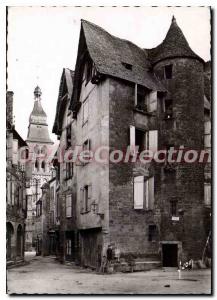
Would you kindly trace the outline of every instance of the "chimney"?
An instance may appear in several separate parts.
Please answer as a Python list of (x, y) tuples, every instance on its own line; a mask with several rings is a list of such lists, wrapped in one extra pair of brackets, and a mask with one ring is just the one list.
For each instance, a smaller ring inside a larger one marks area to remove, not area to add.
[(13, 97), (14, 93), (11, 91), (7, 91), (6, 96), (6, 115), (7, 127), (11, 127), (13, 124)]

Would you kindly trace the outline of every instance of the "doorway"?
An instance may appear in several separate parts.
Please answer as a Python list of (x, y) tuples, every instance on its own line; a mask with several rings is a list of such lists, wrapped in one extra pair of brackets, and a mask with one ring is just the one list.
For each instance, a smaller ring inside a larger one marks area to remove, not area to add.
[(178, 265), (178, 245), (176, 244), (171, 244), (167, 243), (169, 244), (162, 244), (162, 249), (163, 263), (163, 267), (177, 267)]

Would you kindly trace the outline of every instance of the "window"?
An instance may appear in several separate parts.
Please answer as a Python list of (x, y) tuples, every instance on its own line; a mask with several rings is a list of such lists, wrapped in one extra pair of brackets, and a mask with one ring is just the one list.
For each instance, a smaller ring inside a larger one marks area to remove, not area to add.
[(90, 159), (90, 155), (89, 155), (90, 153), (89, 152), (91, 147), (90, 140), (91, 139), (87, 139), (87, 141), (86, 139), (82, 146), (82, 152), (85, 151), (86, 151), (86, 152), (82, 154), (84, 160), (83, 161), (84, 166), (85, 164), (89, 163)]
[(171, 150), (172, 155), (170, 155), (170, 159), (173, 160), (176, 158), (176, 156), (175, 158), (176, 153), (172, 153), (172, 152), (175, 148), (176, 147), (172, 144), (168, 144), (167, 146), (166, 144), (166, 152), (165, 163), (166, 165), (170, 165), (172, 164), (171, 160), (170, 162), (168, 161), (169, 157), (169, 153)]
[(39, 163), (37, 159), (35, 162), (35, 171), (39, 171)]
[(67, 195), (66, 198), (66, 216), (67, 218), (71, 218), (72, 216), (72, 198), (71, 194), (69, 195)]
[(83, 194), (84, 200), (84, 209), (86, 213), (88, 210), (88, 186), (85, 186), (84, 189), (84, 196)]
[(91, 204), (90, 202), (92, 195), (91, 196), (92, 192), (92, 186), (90, 185), (86, 185), (80, 190), (81, 192), (81, 202), (82, 200), (81, 207), (81, 211), (82, 213), (86, 213), (90, 211), (90, 204)]
[(133, 155), (135, 151), (135, 146), (139, 146), (139, 150), (138, 148), (139, 153), (144, 150), (150, 150), (154, 152), (156, 152), (158, 149), (158, 131), (156, 130), (144, 131), (139, 129), (134, 126), (130, 126), (130, 147)]
[(173, 67), (171, 63), (170, 65), (166, 65), (164, 68), (164, 78), (167, 79), (172, 79), (172, 67)]
[(154, 205), (154, 177), (151, 177), (146, 180), (145, 180), (144, 176), (136, 176), (138, 177), (134, 177), (134, 209), (145, 209), (149, 210), (153, 209)]
[(40, 199), (39, 201), (36, 205), (36, 216), (38, 216), (38, 217), (42, 215), (42, 203)]
[(139, 153), (146, 149), (147, 149), (147, 133), (141, 130), (137, 129), (135, 131), (135, 145), (138, 146), (139, 146)]
[(41, 149), (41, 155), (42, 153), (45, 157), (47, 154), (47, 147), (44, 145)]
[(72, 253), (72, 243), (71, 239), (67, 239), (66, 244), (66, 255), (71, 255)]
[(12, 163), (15, 165), (19, 164), (18, 163), (18, 140), (14, 139), (13, 142), (13, 152)]
[(127, 63), (123, 62), (122, 63), (122, 64), (126, 69), (131, 70), (132, 70), (132, 64)]
[(71, 124), (67, 126), (66, 129), (66, 148), (68, 149), (71, 145)]
[(142, 111), (149, 112), (153, 112), (157, 110), (157, 92), (155, 91), (151, 91), (144, 87), (139, 85), (135, 84), (135, 104), (136, 108)]
[(204, 201), (206, 206), (211, 206), (211, 185), (209, 184), (205, 184), (204, 187)]
[(172, 118), (173, 114), (173, 100), (171, 99), (165, 99), (164, 104), (165, 102), (165, 119), (169, 119)]
[(155, 241), (157, 237), (157, 226), (155, 225), (149, 225), (148, 230), (148, 241)]
[(88, 120), (88, 100), (86, 100), (83, 104), (83, 126)]
[(73, 176), (73, 162), (67, 162), (66, 165), (66, 180), (72, 178)]
[(50, 226), (53, 226), (54, 224), (54, 211), (50, 211), (50, 215), (49, 213), (50, 219)]
[(43, 171), (44, 173), (45, 171), (45, 162), (43, 161), (42, 160), (41, 167)]
[(172, 216), (176, 216), (177, 214), (177, 200), (171, 200), (170, 203), (170, 212)]
[(56, 202), (56, 217), (59, 218), (60, 216), (60, 200), (59, 193), (57, 193)]

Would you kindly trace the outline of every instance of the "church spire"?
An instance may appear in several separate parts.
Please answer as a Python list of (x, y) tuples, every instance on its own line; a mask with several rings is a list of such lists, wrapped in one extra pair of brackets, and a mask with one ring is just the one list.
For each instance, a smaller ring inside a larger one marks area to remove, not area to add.
[(34, 102), (34, 106), (29, 118), (29, 124), (27, 142), (36, 142), (49, 143), (53, 143), (49, 136), (47, 120), (47, 116), (41, 105), (41, 97), (42, 93), (40, 88), (38, 85), (34, 90), (34, 97), (35, 101)]

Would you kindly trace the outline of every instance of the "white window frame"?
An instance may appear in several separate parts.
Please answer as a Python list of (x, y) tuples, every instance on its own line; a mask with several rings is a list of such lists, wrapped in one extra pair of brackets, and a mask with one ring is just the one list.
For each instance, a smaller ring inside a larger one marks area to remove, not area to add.
[(144, 176), (138, 176), (134, 177), (134, 185), (133, 183), (134, 189), (134, 209), (138, 209), (153, 210), (154, 206), (154, 176), (151, 177), (147, 179), (146, 180)]
[(204, 202), (205, 206), (211, 206), (211, 184), (209, 184), (205, 183), (204, 186)]
[(66, 195), (66, 218), (71, 218), (72, 216), (72, 195), (70, 194), (68, 195)]

